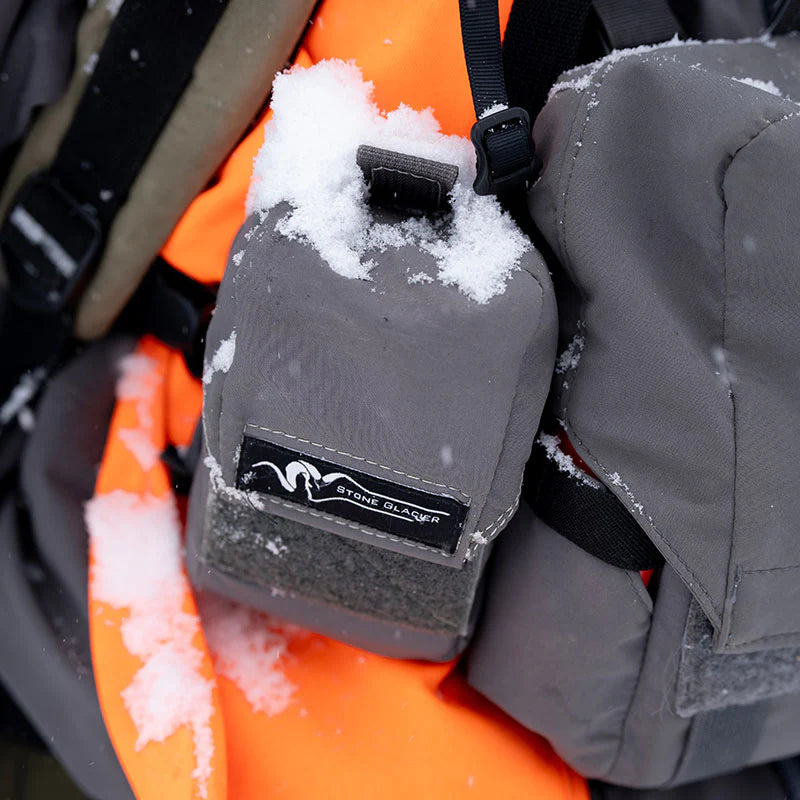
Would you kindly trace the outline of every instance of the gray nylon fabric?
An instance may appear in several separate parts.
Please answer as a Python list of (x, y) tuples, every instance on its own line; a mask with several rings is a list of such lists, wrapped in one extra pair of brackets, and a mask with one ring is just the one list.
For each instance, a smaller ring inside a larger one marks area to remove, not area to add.
[(791, 444), (800, 437), (797, 377), (800, 372), (800, 277), (792, 209), (800, 205), (800, 108), (788, 98), (800, 97), (800, 38), (705, 44), (688, 43), (618, 54), (563, 75), (535, 125), (534, 136), (545, 170), (528, 195), (531, 214), (555, 255), (561, 346), (572, 348), (554, 382), (553, 409), (581, 457), (628, 509), (668, 562), (657, 584), (652, 621), (636, 618), (633, 590), (627, 604), (619, 593), (626, 574), (573, 552), (534, 518), (524, 519), (498, 543), (469, 668), (470, 683), (524, 724), (550, 739), (558, 753), (585, 774), (630, 787), (667, 787), (778, 758), (800, 751), (800, 581), (799, 496)]
[[(598, 776), (609, 773), (619, 747), (620, 732), (633, 694), (650, 627), (651, 602), (639, 578), (592, 557), (536, 519), (524, 502), (495, 550), (485, 607), (470, 655), (468, 675), (470, 683), (528, 727), (545, 734), (559, 753), (581, 773)], [(600, 603), (588, 601), (592, 597), (603, 597)], [(587, 653), (592, 653), (590, 665), (585, 661)], [(592, 674), (587, 681), (587, 666)]]
[[(204, 431), (212, 468), (210, 501), (193, 501), (188, 538), (206, 572), (205, 578), (189, 552), (189, 565), (206, 587), (214, 588), (210, 568), (265, 586), (261, 606), (269, 610), (274, 592), (290, 591), (343, 610), (384, 620), (390, 637), (399, 623), (464, 642), (470, 631), (487, 545), (503, 528), (517, 508), (522, 475), (549, 386), (555, 348), (555, 305), (549, 278), (539, 255), (532, 251), (509, 280), (505, 293), (482, 306), (438, 282), (410, 284), (407, 276), (423, 270), (435, 275), (434, 258), (410, 246), (367, 255), (377, 262), (369, 282), (344, 279), (332, 271), (309, 245), (282, 237), (272, 230), (287, 208), (278, 206), (261, 222), (256, 215), (246, 221), (230, 252), (238, 254), (228, 265), (206, 344), (207, 365), (235, 330), (235, 353), (229, 371), (210, 374), (204, 393)], [(470, 506), (457, 551), (452, 557), (360, 526), (344, 525), (329, 515), (311, 517), (301, 506), (268, 498), (264, 510), (255, 510), (246, 496), (231, 494), (244, 430), (265, 440), (412, 487), (454, 497)], [(259, 526), (277, 542), (275, 525), (266, 515), (280, 516), (280, 554), (254, 551)], [(418, 657), (450, 657), (453, 647), (436, 654), (419, 652)], [(371, 647), (384, 652), (388, 644), (375, 640)], [(445, 446), (453, 453), (451, 461), (441, 458)]]
[(4, 0), (0, 7), (0, 151), (12, 144), (23, 135), (36, 109), (55, 101), (66, 88), (74, 55), (74, 39), (82, 3), (78, 0)]
[(800, 415), (793, 376), (800, 367), (794, 340), (800, 330), (799, 281), (793, 266), (794, 244), (784, 221), (797, 201), (795, 103), (730, 76), (771, 82), (788, 96), (800, 90), (791, 70), (800, 64), (800, 41), (790, 38), (768, 42), (674, 46), (613, 58), (590, 69), (569, 74), (538, 120), (536, 138), (547, 167), (530, 196), (531, 212), (581, 294), (584, 347), (578, 365), (563, 375), (558, 409), (580, 454), (629, 508), (686, 583), (717, 630), (715, 649), (731, 653), (800, 643), (797, 582), (789, 566), (800, 563), (800, 545), (793, 522), (800, 517), (800, 496), (794, 488), (790, 451), (764, 443), (794, 440), (800, 432)]
[(93, 494), (96, 471), (103, 452), (108, 421), (113, 407), (117, 360), (132, 348), (131, 340), (116, 338), (101, 342), (84, 352), (51, 380), (37, 408), (36, 426), (25, 450), (21, 467), (20, 496), (30, 517), (20, 512), (14, 491), (4, 498), (0, 512), (0, 636), (5, 645), (0, 649), (0, 678), (71, 776), (87, 795), (98, 800), (133, 798), (109, 740), (97, 701), (90, 660), (87, 614), (88, 535), (83, 520), (83, 505)]

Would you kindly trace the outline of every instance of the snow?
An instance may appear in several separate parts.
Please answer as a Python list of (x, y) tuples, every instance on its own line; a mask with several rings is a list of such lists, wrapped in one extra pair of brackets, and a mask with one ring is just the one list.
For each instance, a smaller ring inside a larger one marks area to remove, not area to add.
[(154, 467), (159, 461), (161, 454), (159, 450), (153, 443), (150, 435), (147, 431), (140, 428), (128, 428), (119, 430), (119, 438), (137, 460), (143, 471), (147, 471)]
[(262, 613), (210, 594), (206, 594), (198, 598), (204, 633), (212, 655), (216, 673), (233, 681), (242, 692), (254, 711), (273, 716), (286, 711), (297, 688), (286, 676), (283, 669), (288, 658), (288, 644), (293, 635), (298, 635), (300, 631)]
[(408, 278), (408, 283), (412, 285), (430, 283), (434, 280), (431, 276), (424, 272), (420, 271), (412, 275)]
[[(248, 504), (257, 510), (264, 511), (265, 507), (263, 502), (256, 492), (243, 491), (232, 486), (228, 486), (225, 482), (222, 468), (218, 461), (208, 452), (203, 462), (209, 471), (209, 478), (211, 483), (216, 491), (234, 500)], [(238, 456), (234, 459), (238, 462)]]
[(161, 379), (156, 369), (156, 364), (155, 360), (137, 353), (133, 353), (121, 359), (119, 363), (119, 371), (120, 375), (116, 388), (116, 395), (118, 400), (124, 400), (135, 401), (138, 419), (136, 427), (128, 429), (133, 433), (123, 435), (131, 440), (138, 452), (146, 461), (147, 457), (144, 453), (145, 446), (139, 441), (138, 446), (135, 442), (143, 432), (149, 432), (152, 428), (153, 423), (151, 408), (154, 395), (161, 388)]
[[(247, 204), (248, 213), (262, 213), (285, 201), (292, 208), (275, 226), (281, 235), (311, 244), (334, 271), (347, 278), (369, 280), (375, 262), (365, 257), (368, 251), (413, 245), (432, 255), (437, 262), (439, 282), (454, 286), (477, 303), (485, 303), (505, 290), (506, 281), (531, 244), (493, 197), (478, 197), (471, 188), (475, 169), (474, 149), (467, 139), (442, 134), (430, 108), (418, 111), (404, 105), (388, 113), (380, 112), (373, 99), (373, 86), (354, 64), (333, 60), (321, 62), (309, 69), (296, 68), (277, 76), (273, 85), (272, 118), (266, 125), (264, 145), (257, 156)], [(457, 165), (460, 174), (450, 197), (453, 211), (448, 225), (437, 224), (425, 219), (411, 219), (394, 225), (375, 223), (366, 200), (367, 186), (356, 160), (356, 150), (361, 143)]]
[(556, 436), (541, 433), (536, 442), (541, 445), (545, 450), (547, 457), (556, 464), (560, 472), (570, 475), (586, 486), (596, 489), (602, 488), (601, 484), (578, 467), (570, 456), (559, 448), (560, 438)]
[[(137, 750), (152, 742), (161, 742), (185, 725), (191, 727), (195, 757), (194, 777), (200, 797), (206, 797), (214, 748), (210, 722), (213, 711), (212, 693), (215, 683), (202, 674), (203, 652), (193, 644), (199, 632), (199, 619), (182, 608), (190, 588), (182, 566), (181, 524), (173, 495), (158, 497), (119, 490), (95, 497), (87, 503), (85, 515), (92, 548), (91, 582), (95, 599), (117, 608), (128, 609), (129, 613), (119, 628), (125, 648), (143, 662), (130, 683), (122, 692), (122, 699), (137, 731)], [(144, 471), (156, 464), (159, 454), (151, 439), (153, 423), (151, 405), (161, 384), (154, 360), (137, 353), (122, 358), (116, 392), (119, 399), (134, 403), (137, 411), (137, 425), (119, 430), (119, 438), (138, 459)]]
[(134, 400), (141, 404), (148, 403), (152, 397), (152, 393), (160, 383), (155, 369), (157, 365), (154, 359), (135, 353), (123, 357), (119, 364), (120, 377), (116, 387), (116, 395), (119, 400)]
[(484, 119), (494, 114), (508, 109), (508, 104), (498, 103), (487, 108), (480, 114), (480, 118)]
[(556, 363), (555, 370), (556, 374), (563, 374), (570, 370), (576, 369), (579, 363), (585, 344), (585, 338), (583, 326), (579, 324), (579, 329), (567, 347), (560, 355)]
[(232, 254), (232, 260), (235, 266), (239, 266), (242, 260), (245, 253), (244, 249)]
[(782, 98), (782, 93), (779, 88), (775, 85), (773, 81), (765, 81), (747, 77), (735, 78), (733, 80), (743, 84), (751, 86), (760, 90), (777, 96)]
[(172, 496), (158, 497), (118, 491), (96, 496), (86, 505), (86, 517), (93, 553), (91, 581), (95, 598), (116, 608), (128, 608), (129, 614), (120, 627), (125, 647), (142, 661), (142, 665), (121, 695), (137, 731), (136, 749), (140, 749), (152, 742), (161, 742), (185, 725), (192, 729), (195, 758), (194, 776), (200, 796), (207, 797), (207, 783), (212, 770), (213, 742), (210, 722), (213, 711), (212, 694), (214, 683), (202, 675), (203, 652), (192, 643), (199, 631), (197, 617), (182, 610), (183, 599), (189, 588), (182, 566), (179, 515)]
[(227, 373), (230, 369), (235, 354), (236, 338), (236, 332), (234, 329), (228, 337), (220, 342), (212, 358), (205, 366), (202, 380), (205, 385), (210, 384), (214, 376), (218, 372)]

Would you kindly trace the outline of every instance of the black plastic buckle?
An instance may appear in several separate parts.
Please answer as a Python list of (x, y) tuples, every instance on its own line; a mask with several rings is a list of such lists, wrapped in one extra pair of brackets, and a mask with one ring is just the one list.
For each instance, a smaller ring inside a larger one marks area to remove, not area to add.
[(30, 177), (18, 192), (0, 229), (0, 246), (9, 280), (10, 296), (17, 305), (37, 313), (57, 313), (68, 307), (83, 281), (99, 256), (103, 237), (101, 226), (91, 206), (80, 205), (47, 171)]
[[(470, 136), (476, 151), (477, 159), (476, 179), (473, 185), (474, 190), (478, 195), (501, 194), (509, 190), (532, 181), (537, 177), (541, 164), (535, 153), (531, 133), (530, 119), (528, 113), (522, 108), (512, 106), (481, 118), (473, 125)], [(520, 137), (521, 148), (513, 162), (519, 166), (508, 173), (501, 173), (493, 164), (487, 143), (491, 136), (510, 129), (516, 125), (524, 135)]]

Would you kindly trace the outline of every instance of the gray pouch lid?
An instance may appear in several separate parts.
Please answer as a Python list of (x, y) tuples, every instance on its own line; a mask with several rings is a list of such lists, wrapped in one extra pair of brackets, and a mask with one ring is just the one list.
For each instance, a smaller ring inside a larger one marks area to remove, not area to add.
[(799, 384), (800, 286), (794, 218), (800, 199), (800, 113), (789, 97), (800, 98), (800, 41), (789, 37), (736, 43), (682, 44), (620, 53), (563, 77), (536, 124), (535, 139), (547, 168), (530, 195), (531, 212), (578, 290), (565, 294), (561, 317), (565, 344), (578, 329), (581, 357), (560, 376), (560, 412), (578, 452), (626, 505), (689, 588), (715, 628), (715, 650), (736, 652), (800, 644), (800, 495), (792, 445), (800, 438)]

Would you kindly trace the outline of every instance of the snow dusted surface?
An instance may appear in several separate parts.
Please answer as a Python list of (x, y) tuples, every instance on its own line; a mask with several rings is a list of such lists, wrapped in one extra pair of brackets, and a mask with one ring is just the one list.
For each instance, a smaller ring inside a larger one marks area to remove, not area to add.
[(95, 598), (116, 608), (128, 608), (129, 616), (120, 627), (125, 648), (144, 662), (122, 694), (122, 699), (138, 731), (137, 750), (152, 742), (161, 742), (186, 724), (192, 729), (195, 757), (194, 778), (201, 796), (206, 797), (214, 747), (211, 727), (213, 682), (201, 674), (203, 652), (192, 643), (199, 631), (197, 617), (182, 610), (183, 599), (189, 587), (183, 571), (179, 519), (173, 497), (142, 496), (120, 490), (91, 499), (86, 508), (86, 518), (93, 551), (92, 582)]
[(563, 374), (568, 371), (576, 369), (579, 363), (585, 344), (585, 329), (583, 325), (579, 324), (577, 332), (567, 347), (559, 356), (556, 363), (555, 370), (555, 374)]
[(549, 435), (542, 433), (537, 440), (537, 443), (541, 445), (545, 450), (547, 457), (556, 464), (560, 472), (567, 474), (589, 487), (597, 489), (601, 488), (601, 484), (578, 467), (570, 456), (559, 448), (560, 440), (558, 436)]
[(214, 660), (215, 671), (233, 681), (242, 692), (254, 711), (272, 716), (283, 712), (289, 706), (296, 689), (283, 672), (283, 665), (287, 658), (287, 651), (290, 638), (301, 633), (293, 626), (287, 625), (264, 614), (213, 595), (202, 595), (199, 600), (204, 632)]
[[(419, 112), (404, 105), (386, 114), (378, 109), (373, 100), (373, 87), (354, 64), (330, 59), (307, 69), (296, 68), (275, 78), (271, 105), (274, 116), (266, 127), (265, 142), (257, 158), (247, 204), (248, 213), (266, 212), (285, 200), (293, 209), (276, 226), (284, 236), (310, 243), (334, 271), (347, 278), (368, 279), (375, 262), (364, 257), (367, 251), (414, 245), (433, 255), (438, 267), (438, 281), (455, 287), (480, 304), (503, 292), (509, 276), (531, 244), (493, 197), (478, 197), (471, 188), (475, 170), (474, 148), (467, 139), (442, 134), (430, 108)], [(459, 167), (459, 177), (451, 194), (453, 211), (450, 225), (437, 225), (426, 219), (410, 219), (394, 225), (375, 223), (366, 200), (367, 186), (356, 160), (356, 150), (361, 143), (452, 164)]]
[(782, 97), (782, 93), (778, 87), (771, 81), (766, 81), (745, 77), (743, 78), (734, 78), (734, 80), (740, 83), (748, 85), (774, 95)]
[(210, 384), (214, 375), (218, 372), (227, 373), (230, 369), (235, 354), (236, 340), (236, 332), (234, 329), (228, 337), (221, 341), (211, 360), (206, 363), (203, 373), (202, 381), (206, 385)]
[[(705, 42), (691, 39), (680, 39), (676, 36), (667, 41), (652, 45), (643, 45), (632, 48), (616, 50), (589, 65), (577, 67), (564, 73), (564, 79), (553, 86), (549, 93), (549, 99), (560, 92), (567, 90), (583, 91), (589, 88), (597, 74), (605, 67), (619, 62), (633, 56), (680, 47), (690, 47), (710, 45), (754, 44), (770, 48), (775, 48), (775, 41), (767, 34), (758, 37), (735, 40), (718, 39)], [(750, 78), (732, 78), (734, 80), (751, 85), (774, 94), (781, 94), (772, 82), (765, 82)]]
[(117, 398), (121, 400), (133, 400), (137, 408), (138, 426), (120, 429), (119, 438), (138, 461), (143, 470), (147, 471), (156, 465), (160, 458), (160, 451), (153, 443), (150, 433), (153, 422), (150, 410), (155, 393), (160, 389), (161, 382), (155, 369), (153, 360), (140, 354), (130, 354), (120, 361), (120, 376), (116, 389)]

